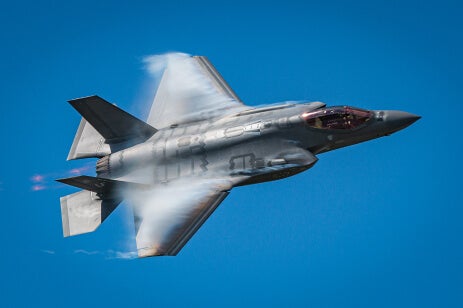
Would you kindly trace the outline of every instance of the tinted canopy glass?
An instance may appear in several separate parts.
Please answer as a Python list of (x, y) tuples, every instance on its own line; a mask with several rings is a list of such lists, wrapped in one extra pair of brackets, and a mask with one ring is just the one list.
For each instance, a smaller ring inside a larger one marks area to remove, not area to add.
[(360, 126), (366, 122), (370, 119), (372, 115), (370, 111), (365, 110), (346, 106), (342, 107), (333, 107), (315, 111), (311, 112), (304, 113), (302, 116), (310, 127), (322, 129), (353, 129)]

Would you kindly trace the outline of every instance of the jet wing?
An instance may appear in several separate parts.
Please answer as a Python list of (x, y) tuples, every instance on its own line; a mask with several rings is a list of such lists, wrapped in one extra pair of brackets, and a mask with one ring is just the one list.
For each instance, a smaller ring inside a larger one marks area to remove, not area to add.
[[(159, 62), (165, 66), (165, 68), (154, 99), (147, 122), (154, 127), (161, 128), (171, 125), (206, 120), (221, 115), (238, 112), (250, 108), (243, 104), (231, 88), (224, 80), (206, 57), (198, 56), (192, 57), (188, 55), (175, 53), (177, 54), (170, 54), (162, 60), (152, 60)], [(151, 63), (155, 66), (159, 66), (160, 63)]]
[(225, 198), (233, 186), (231, 181), (219, 179), (201, 179), (195, 178), (194, 181), (182, 179), (158, 186), (148, 191), (134, 191), (127, 197), (129, 202), (133, 205), (135, 223), (137, 248), (139, 257), (159, 256), (164, 255), (175, 256)]

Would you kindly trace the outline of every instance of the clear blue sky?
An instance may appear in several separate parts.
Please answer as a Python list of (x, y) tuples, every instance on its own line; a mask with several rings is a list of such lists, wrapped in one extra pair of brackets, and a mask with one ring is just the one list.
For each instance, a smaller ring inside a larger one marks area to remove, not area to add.
[[(89, 307), (102, 306), (186, 306), (421, 307), (463, 307), (462, 192), (461, 133), (463, 26), (461, 1), (318, 1), (284, 1), (277, 4), (247, 1), (217, 2), (126, 2), (79, 1), (3, 2), (0, 9), (0, 89), (2, 150), (0, 160), (1, 231), (0, 274), (1, 280), (0, 297), (2, 307), (33, 306)], [(124, 251), (133, 232), (126, 205), (119, 208), (95, 233), (64, 239), (62, 235), (59, 198), (76, 190), (53, 183), (51, 179), (68, 175), (70, 170), (85, 165), (85, 161), (65, 162), (80, 117), (65, 101), (95, 93), (139, 116), (147, 77), (140, 61), (145, 55), (176, 51), (208, 56), (239, 96), (250, 105), (302, 99), (323, 101), (331, 105), (344, 104), (373, 109), (398, 109), (422, 115), (422, 119), (411, 127), (392, 136), (321, 155), (313, 170), (281, 181), (235, 189), (177, 257), (130, 260), (108, 259), (109, 250)], [(33, 191), (31, 176), (44, 175), (45, 190)]]

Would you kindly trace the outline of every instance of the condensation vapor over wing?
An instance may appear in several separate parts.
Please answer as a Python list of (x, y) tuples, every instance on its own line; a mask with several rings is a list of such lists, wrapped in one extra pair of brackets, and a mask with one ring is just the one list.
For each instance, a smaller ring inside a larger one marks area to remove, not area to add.
[(139, 257), (162, 255), (176, 255), (227, 195), (233, 185), (232, 181), (220, 179), (196, 178), (194, 179), (184, 179), (175, 181), (143, 191), (125, 190), (125, 196), (134, 209), (137, 247)]
[(223, 80), (206, 58), (202, 57), (191, 57), (190, 55), (181, 53), (170, 53), (168, 54), (145, 57), (145, 61), (149, 73), (155, 77), (160, 75), (163, 70), (162, 77), (153, 102), (147, 122), (154, 127), (159, 129), (174, 124), (179, 124), (209, 119), (218, 115), (222, 116), (231, 112), (237, 112), (250, 108), (243, 105), (231, 89)]

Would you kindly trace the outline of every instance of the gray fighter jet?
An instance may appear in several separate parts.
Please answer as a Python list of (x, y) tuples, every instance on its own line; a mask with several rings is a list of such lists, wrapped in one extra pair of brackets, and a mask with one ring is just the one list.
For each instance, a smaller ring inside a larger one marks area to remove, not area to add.
[(421, 117), (407, 112), (387, 110), (368, 110), (347, 106), (327, 107), (323, 102), (289, 102), (261, 107), (245, 106), (205, 57), (179, 54), (170, 57), (165, 66), (147, 121), (142, 121), (95, 95), (68, 101), (83, 116), (67, 160), (96, 158), (96, 177), (80, 176), (57, 180), (84, 190), (61, 198), (62, 224), (65, 237), (94, 231), (124, 199), (133, 206), (138, 257), (176, 255), (230, 192), (234, 187), (282, 179), (309, 169), (316, 163), (321, 153), (391, 134), (410, 125)]

